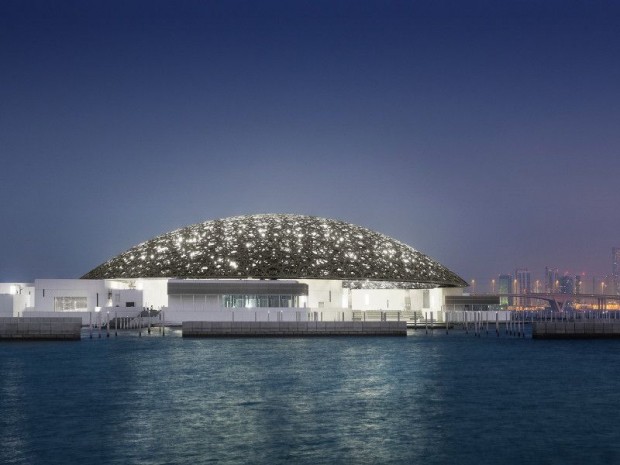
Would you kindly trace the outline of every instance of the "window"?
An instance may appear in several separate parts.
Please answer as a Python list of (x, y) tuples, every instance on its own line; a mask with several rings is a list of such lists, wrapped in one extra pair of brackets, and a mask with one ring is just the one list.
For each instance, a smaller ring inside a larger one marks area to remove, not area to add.
[(74, 311), (87, 310), (87, 297), (54, 297), (54, 311)]
[(422, 307), (426, 309), (430, 308), (430, 291), (428, 290), (423, 290), (423, 296), (422, 294), (423, 300)]
[(299, 296), (293, 295), (242, 295), (233, 295), (229, 294), (222, 296), (222, 305), (226, 308), (264, 308), (268, 307), (275, 308), (288, 308), (293, 307), (297, 308), (300, 304), (300, 300)]

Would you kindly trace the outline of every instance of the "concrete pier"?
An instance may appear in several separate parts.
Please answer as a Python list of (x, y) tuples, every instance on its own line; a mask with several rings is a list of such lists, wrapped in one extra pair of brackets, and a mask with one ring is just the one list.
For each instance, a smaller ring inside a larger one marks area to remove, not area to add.
[(405, 321), (353, 322), (354, 321), (341, 322), (302, 321), (298, 322), (231, 322), (189, 321), (183, 321), (182, 326), (182, 337), (306, 337), (329, 336), (407, 336), (407, 325)]
[(564, 321), (534, 321), (532, 328), (532, 337), (535, 339), (601, 339), (620, 338), (620, 320), (611, 319), (609, 320)]
[(79, 340), (81, 337), (81, 331), (82, 319), (78, 317), (47, 318), (27, 317), (18, 318), (12, 317), (0, 317), (0, 340)]

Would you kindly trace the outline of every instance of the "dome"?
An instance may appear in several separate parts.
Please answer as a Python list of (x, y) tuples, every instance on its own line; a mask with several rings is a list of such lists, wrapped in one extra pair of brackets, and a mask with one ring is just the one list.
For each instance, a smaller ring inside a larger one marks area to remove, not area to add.
[(188, 226), (156, 237), (129, 249), (85, 274), (82, 279), (138, 278), (247, 279), (335, 279), (351, 282), (375, 282), (380, 287), (390, 282), (403, 287), (415, 288), (442, 287), (462, 287), (468, 285), (465, 281), (442, 265), (412, 248), (383, 234), (341, 221), (317, 217), (285, 214), (259, 214), (208, 221)]

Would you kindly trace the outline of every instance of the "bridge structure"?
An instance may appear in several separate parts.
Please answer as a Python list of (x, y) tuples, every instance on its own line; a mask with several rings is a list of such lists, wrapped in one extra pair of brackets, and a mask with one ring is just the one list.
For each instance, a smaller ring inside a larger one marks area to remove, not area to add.
[(578, 300), (582, 301), (584, 300), (591, 301), (595, 306), (597, 310), (606, 310), (609, 301), (615, 301), (620, 302), (620, 295), (588, 294), (573, 294), (551, 293), (526, 293), (516, 294), (510, 293), (508, 294), (496, 294), (500, 297), (510, 297), (524, 299), (537, 299), (549, 302), (552, 311), (560, 312), (564, 311), (565, 306), (567, 302), (572, 302)]

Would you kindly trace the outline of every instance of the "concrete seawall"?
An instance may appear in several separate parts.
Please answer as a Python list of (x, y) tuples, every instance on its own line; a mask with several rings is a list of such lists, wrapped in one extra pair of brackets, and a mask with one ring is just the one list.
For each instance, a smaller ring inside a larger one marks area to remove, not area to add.
[(79, 340), (80, 338), (82, 319), (73, 317), (55, 318), (24, 317), (20, 318), (10, 317), (0, 317), (0, 340)]
[(538, 321), (533, 323), (532, 332), (533, 339), (603, 339), (620, 338), (620, 320), (592, 320), (590, 321), (557, 321), (553, 322), (545, 321)]
[(405, 321), (397, 322), (392, 321), (372, 322), (321, 322), (317, 321), (287, 322), (220, 322), (198, 321), (183, 321), (182, 326), (182, 337), (306, 337), (329, 336), (407, 336), (407, 327)]

